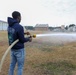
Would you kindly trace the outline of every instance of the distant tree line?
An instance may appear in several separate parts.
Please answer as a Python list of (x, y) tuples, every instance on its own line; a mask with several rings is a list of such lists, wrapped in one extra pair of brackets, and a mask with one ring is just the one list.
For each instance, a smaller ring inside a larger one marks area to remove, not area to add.
[(75, 24), (70, 24), (70, 25), (65, 27), (66, 30), (71, 27), (72, 27), (76, 26)]
[[(31, 26), (24, 26), (26, 30), (35, 30), (35, 27)], [(52, 30), (61, 28), (61, 26), (54, 27), (50, 26), (49, 25), (49, 30), (51, 30), (52, 32)], [(66, 26), (65, 27), (66, 31), (68, 28), (76, 26), (75, 24), (71, 24)]]
[[(75, 24), (71, 24), (67, 26), (66, 25), (64, 29), (66, 29), (67, 31), (68, 28), (76, 26)], [(61, 28), (61, 26), (57, 27), (49, 27), (49, 31), (50, 30)]]
[(34, 27), (32, 26), (24, 26), (26, 30), (34, 30)]

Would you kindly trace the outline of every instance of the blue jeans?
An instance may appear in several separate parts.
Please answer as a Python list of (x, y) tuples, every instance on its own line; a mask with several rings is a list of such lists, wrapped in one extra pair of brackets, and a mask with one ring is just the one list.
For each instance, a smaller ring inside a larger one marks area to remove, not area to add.
[(16, 63), (17, 63), (18, 68), (17, 73), (17, 75), (22, 75), (23, 71), (24, 62), (25, 58), (25, 52), (24, 47), (23, 49), (15, 50), (12, 49), (11, 52), (11, 61), (9, 71), (9, 75), (14, 75), (14, 71)]

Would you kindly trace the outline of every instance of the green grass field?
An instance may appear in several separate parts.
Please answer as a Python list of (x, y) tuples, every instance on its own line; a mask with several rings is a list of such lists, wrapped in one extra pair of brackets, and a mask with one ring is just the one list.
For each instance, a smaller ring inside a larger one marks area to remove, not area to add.
[[(34, 38), (32, 42), (29, 42), (25, 44), (26, 52), (26, 57), (25, 62), (23, 75), (76, 75), (76, 42), (74, 42), (63, 44), (53, 44), (44, 42), (37, 38), (38, 39)], [(8, 47), (8, 45), (7, 32), (3, 31), (0, 31), (0, 61), (4, 53)], [(2, 68), (2, 73), (1, 71), (0, 75), (8, 75), (8, 71), (10, 62), (10, 52), (9, 52), (5, 60)], [(42, 32), (37, 32), (33, 31), (33, 32), (31, 30), (31, 34), (32, 34), (36, 33), (34, 34), (44, 33)], [(17, 72), (17, 67), (16, 65), (15, 71), (15, 75), (18, 75), (16, 74)]]

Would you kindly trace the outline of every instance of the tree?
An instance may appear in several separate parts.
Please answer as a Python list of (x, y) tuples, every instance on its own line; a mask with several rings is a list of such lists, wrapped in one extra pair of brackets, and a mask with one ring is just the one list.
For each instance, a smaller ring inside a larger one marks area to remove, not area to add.
[(25, 26), (25, 29), (28, 30), (34, 30), (34, 27), (32, 26)]
[(75, 26), (75, 24), (70, 24), (69, 27), (71, 27)]

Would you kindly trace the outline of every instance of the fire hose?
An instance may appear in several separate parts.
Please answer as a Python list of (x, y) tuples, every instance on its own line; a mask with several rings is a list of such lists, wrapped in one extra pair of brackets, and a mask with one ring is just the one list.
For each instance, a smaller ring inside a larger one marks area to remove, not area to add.
[[(3, 61), (4, 63), (5, 58), (10, 50), (19, 40), (18, 39), (12, 43), (5, 52), (1, 60), (0, 65), (0, 73), (3, 65)], [(36, 38), (36, 35), (35, 34), (30, 37)]]

